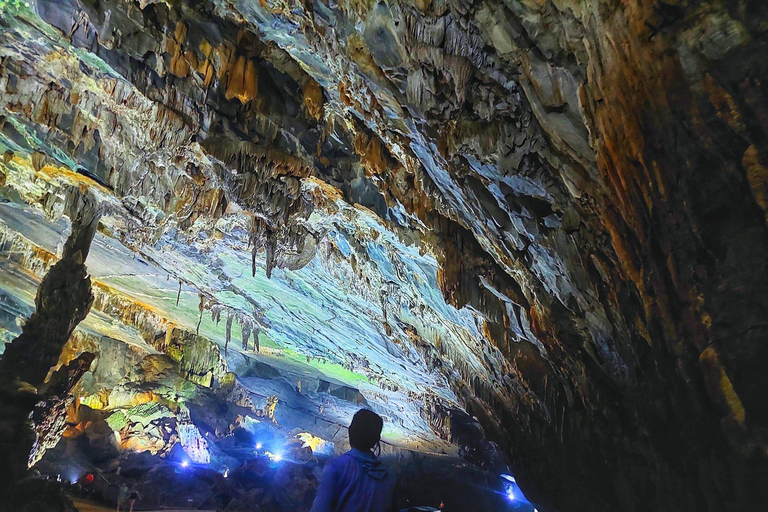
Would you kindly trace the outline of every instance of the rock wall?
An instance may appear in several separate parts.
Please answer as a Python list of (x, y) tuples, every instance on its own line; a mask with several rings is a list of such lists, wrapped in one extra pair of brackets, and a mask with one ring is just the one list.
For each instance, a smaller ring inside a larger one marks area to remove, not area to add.
[[(478, 314), (480, 339), (434, 336), (415, 313), (395, 317), (382, 305), (382, 329), (443, 378), (462, 406), (504, 450), (525, 490), (562, 510), (743, 510), (765, 501), (767, 408), (764, 403), (768, 282), (766, 263), (768, 190), (765, 81), (768, 9), (757, 1), (455, 0), (368, 2), (130, 2), (40, 1), (33, 5), (45, 28), (84, 54), (100, 58), (112, 78), (95, 87), (73, 54), (6, 41), (3, 64), (3, 135), (38, 168), (53, 160), (93, 177), (119, 199), (127, 244), (135, 248), (179, 231), (191, 241), (226, 215), (246, 215), (253, 275), (263, 253), (268, 277), (277, 268), (297, 270), (332, 253), (309, 219), (332, 214), (313, 191), (331, 184), (344, 201), (368, 207), (395, 235), (438, 259), (437, 285), (449, 305)], [(432, 430), (451, 437), (447, 409), (419, 397)], [(349, 358), (352, 369), (369, 368), (371, 361)], [(352, 259), (350, 275), (368, 279)], [(371, 232), (356, 228), (366, 245)], [(69, 80), (52, 87), (58, 73)]]

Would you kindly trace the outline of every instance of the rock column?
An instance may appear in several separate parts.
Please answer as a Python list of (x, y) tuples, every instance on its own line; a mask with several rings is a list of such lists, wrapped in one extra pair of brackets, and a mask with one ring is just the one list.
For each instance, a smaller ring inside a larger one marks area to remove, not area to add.
[(21, 335), (8, 345), (0, 362), (0, 451), (4, 456), (4, 464), (0, 465), (0, 501), (7, 500), (6, 507), (11, 505), (15, 497), (25, 504), (35, 496), (23, 496), (26, 486), (19, 483), (26, 475), (34, 446), (34, 460), (38, 459), (44, 451), (58, 440), (63, 426), (63, 415), (70, 400), (70, 392), (90, 366), (93, 356), (85, 353), (64, 368), (58, 370), (47, 383), (46, 377), (59, 358), (63, 347), (76, 327), (87, 315), (93, 302), (90, 279), (84, 263), (98, 224), (99, 215), (95, 206), (86, 200), (79, 204), (77, 213), (72, 216), (72, 232), (65, 245), (61, 260), (55, 264), (41, 282), (35, 301), (36, 309), (23, 328)]

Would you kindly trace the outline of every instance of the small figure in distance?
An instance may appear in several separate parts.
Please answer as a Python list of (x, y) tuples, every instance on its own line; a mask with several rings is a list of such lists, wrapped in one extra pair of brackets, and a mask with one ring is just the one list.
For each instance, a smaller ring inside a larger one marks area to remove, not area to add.
[(117, 512), (120, 512), (121, 505), (124, 505), (128, 498), (129, 490), (126, 484), (122, 483), (118, 488), (117, 501)]
[(128, 497), (129, 503), (129, 512), (133, 512), (134, 506), (137, 499), (141, 499), (139, 494), (136, 490), (132, 490)]
[(322, 474), (317, 494), (310, 512), (392, 512), (394, 508), (393, 499), (394, 479), (378, 458), (380, 451), (380, 438), (383, 426), (383, 419), (373, 411), (362, 409), (355, 414), (349, 427), (349, 437), (351, 450), (327, 463)]

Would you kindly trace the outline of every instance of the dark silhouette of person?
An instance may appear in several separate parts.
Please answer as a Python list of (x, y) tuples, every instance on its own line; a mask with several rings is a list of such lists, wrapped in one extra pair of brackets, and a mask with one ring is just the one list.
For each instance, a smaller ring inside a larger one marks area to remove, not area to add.
[(311, 512), (390, 512), (394, 510), (393, 501), (394, 479), (378, 458), (380, 451), (380, 438), (384, 420), (375, 413), (366, 409), (361, 409), (355, 414), (349, 427), (350, 450), (341, 456), (331, 460), (325, 466)]
[(140, 494), (135, 490), (133, 490), (128, 497), (129, 503), (129, 512), (133, 512), (134, 510), (134, 506), (137, 499), (140, 499)]

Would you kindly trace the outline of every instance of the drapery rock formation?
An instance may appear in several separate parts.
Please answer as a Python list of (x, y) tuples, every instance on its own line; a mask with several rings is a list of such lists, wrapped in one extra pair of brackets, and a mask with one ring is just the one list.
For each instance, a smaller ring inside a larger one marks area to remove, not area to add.
[[(530, 497), (561, 510), (744, 510), (766, 501), (768, 409), (765, 404), (768, 318), (766, 79), (768, 8), (758, 1), (526, 0), (345, 2), (82, 0), (20, 2), (0, 2), (0, 124), (3, 251), (4, 328), (11, 340), (28, 308), (29, 291), (57, 258), (78, 191), (90, 190), (104, 213), (90, 262), (99, 316), (84, 323), (95, 350), (117, 340), (126, 361), (143, 361), (143, 375), (125, 375), (100, 358), (80, 397), (110, 414), (151, 401), (162, 403), (175, 423), (188, 424), (184, 408), (169, 408), (208, 391), (255, 412), (277, 395), (272, 414), (279, 425), (297, 426), (336, 443), (350, 411), (364, 403), (383, 414), (392, 428), (384, 437), (394, 447), (437, 452), (455, 450), (482, 467), (499, 467), (493, 440)], [(74, 339), (58, 363), (66, 364), (86, 349)], [(160, 378), (148, 363), (162, 361), (171, 369)], [(114, 426), (120, 433), (138, 432), (135, 421)]]

